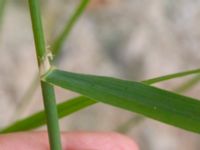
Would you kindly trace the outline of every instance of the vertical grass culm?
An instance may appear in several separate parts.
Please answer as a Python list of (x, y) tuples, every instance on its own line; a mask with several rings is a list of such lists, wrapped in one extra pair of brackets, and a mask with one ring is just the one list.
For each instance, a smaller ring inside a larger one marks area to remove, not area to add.
[[(56, 106), (54, 88), (49, 84), (42, 81), (41, 82), (41, 86), (44, 104), (46, 116), (48, 131), (48, 133), (50, 145), (51, 150), (61, 150), (60, 130), (59, 127), (57, 110)], [(30, 10), (32, 25), (33, 32), (37, 57), (38, 65), (40, 70), (40, 74), (42, 74), (46, 72), (50, 66), (48, 54), (46, 50), (45, 42), (42, 24), (41, 17), (39, 0), (30, 0), (28, 1)]]

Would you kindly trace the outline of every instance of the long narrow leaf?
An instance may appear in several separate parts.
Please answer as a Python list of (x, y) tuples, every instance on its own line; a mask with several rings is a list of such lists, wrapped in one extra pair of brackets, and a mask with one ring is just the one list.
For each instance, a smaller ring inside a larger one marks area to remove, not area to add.
[[(44, 113), (43, 111), (35, 114), (24, 119), (18, 121), (9, 125), (5, 128), (1, 130), (0, 129), (0, 133), (5, 132), (3, 133), (11, 132), (28, 130), (36, 128), (41, 126), (45, 124), (46, 123), (45, 120)], [(81, 97), (76, 98), (58, 105), (57, 106), (59, 118), (65, 117), (66, 116), (79, 110), (87, 107), (92, 105), (93, 104), (96, 102), (86, 97), (81, 96)], [(152, 84), (171, 79), (176, 78), (180, 76), (181, 77), (188, 75), (199, 73), (198, 70), (200, 69), (196, 69), (194, 70), (186, 71), (178, 73), (172, 74), (167, 75), (151, 79), (143, 81), (145, 84)], [(71, 109), (73, 109), (75, 110), (70, 112)], [(78, 109), (74, 109), (75, 107)], [(75, 105), (77, 106), (72, 106)], [(34, 123), (31, 122), (33, 121)], [(68, 113), (69, 112), (71, 113)], [(64, 115), (61, 115), (62, 114)]]
[(178, 78), (183, 77), (194, 74), (200, 74), (200, 69), (195, 69), (193, 70), (192, 70), (181, 72), (176, 73), (163, 76), (150, 79), (142, 81), (144, 82), (142, 83), (151, 84), (152, 84), (168, 80)]
[(166, 123), (191, 131), (196, 132), (200, 132), (200, 101), (189, 97), (183, 96), (167, 91), (150, 86), (142, 83), (123, 80), (107, 77), (96, 76), (90, 75), (86, 75), (68, 72), (56, 70), (57, 69), (52, 68), (47, 74), (43, 76), (43, 81), (56, 85), (60, 87), (74, 91), (91, 98), (104, 103), (108, 104), (131, 111), (139, 113), (143, 115), (160, 121)]
[[(36, 113), (31, 116), (24, 119), (20, 120), (13, 124), (1, 130), (0, 129), (0, 133), (4, 133), (21, 131), (33, 129), (43, 125), (46, 124), (45, 118), (45, 114), (44, 111), (43, 111)], [(69, 115), (91, 105), (95, 104), (97, 102), (93, 100), (82, 96), (75, 98), (62, 103), (57, 105), (58, 113), (58, 117), (61, 118)]]

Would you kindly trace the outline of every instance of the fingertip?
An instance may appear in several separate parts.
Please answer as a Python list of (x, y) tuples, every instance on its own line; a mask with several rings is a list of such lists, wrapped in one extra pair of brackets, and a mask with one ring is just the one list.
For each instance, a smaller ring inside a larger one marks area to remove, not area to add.
[(64, 133), (62, 138), (63, 142), (62, 141), (64, 149), (75, 149), (73, 150), (83, 149), (102, 150), (112, 150), (110, 149), (119, 150), (139, 150), (138, 146), (137, 145), (133, 140), (126, 136), (118, 133), (112, 132), (73, 132), (69, 133)]
[[(88, 149), (93, 150), (139, 150), (139, 149), (136, 143), (130, 138), (124, 135), (118, 133), (112, 132), (66, 132), (62, 133), (62, 142), (63, 150), (84, 150)], [(11, 150), (18, 149), (22, 150), (29, 149), (35, 149), (40, 150), (49, 149), (48, 139), (47, 132), (20, 132), (22, 133), (9, 134), (5, 135), (1, 135), (0, 138), (1, 147), (2, 147), (6, 150)]]

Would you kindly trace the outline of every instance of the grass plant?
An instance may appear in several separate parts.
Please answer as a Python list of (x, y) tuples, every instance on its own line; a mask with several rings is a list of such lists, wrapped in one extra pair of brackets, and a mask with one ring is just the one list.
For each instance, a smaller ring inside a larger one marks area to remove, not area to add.
[[(197, 99), (179, 94), (176, 92), (182, 92), (190, 88), (199, 81), (200, 69), (189, 70), (142, 81), (141, 82), (135, 81), (130, 81), (109, 77), (93, 75), (88, 75), (80, 73), (76, 73), (60, 70), (52, 66), (52, 62), (58, 57), (62, 49), (62, 47), (74, 26), (77, 21), (86, 8), (90, 0), (82, 0), (74, 12), (74, 13), (64, 27), (63, 31), (55, 39), (51, 45), (51, 50), (47, 52), (41, 17), (40, 6), (40, 0), (28, 0), (30, 10), (32, 27), (33, 31), (37, 59), (39, 72), (39, 79), (41, 87), (44, 105), (44, 109), (23, 119), (17, 121), (4, 128), (0, 129), (0, 133), (7, 133), (30, 130), (34, 129), (46, 124), (48, 128), (49, 142), (51, 150), (62, 150), (59, 125), (59, 118), (62, 118), (72, 114), (80, 110), (98, 103), (104, 103), (128, 111), (136, 113), (144, 117), (148, 117), (185, 130), (196, 133), (200, 133), (200, 101)], [(191, 75), (197, 75), (187, 82), (183, 83), (177, 90), (169, 91), (152, 86), (153, 84), (177, 78), (185, 77)], [(56, 104), (55, 92), (54, 91), (54, 86), (58, 86), (66, 90), (70, 90), (80, 94), (80, 96), (76, 97), (59, 104)], [(141, 121), (141, 117), (137, 117), (127, 122), (127, 124), (118, 128), (119, 131), (125, 131), (125, 128), (129, 128), (132, 126), (132, 122), (137, 120)], [(31, 86), (31, 87), (25, 98), (26, 99), (30, 98), (37, 85), (35, 81)], [(5, 1), (1, 0), (0, 3), (0, 7), (4, 8)], [(3, 14), (0, 10), (0, 19)], [(54, 60), (52, 57), (54, 54)]]

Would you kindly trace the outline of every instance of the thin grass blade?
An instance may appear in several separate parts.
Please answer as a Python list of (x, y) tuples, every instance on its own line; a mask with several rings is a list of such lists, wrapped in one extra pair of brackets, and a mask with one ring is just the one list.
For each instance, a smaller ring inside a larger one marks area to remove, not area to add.
[[(11, 132), (22, 131), (27, 130), (34, 129), (43, 125), (46, 124), (45, 118), (44, 115), (44, 111), (40, 112), (39, 112), (24, 119), (20, 120), (13, 124), (9, 125), (5, 128), (1, 130), (0, 129), (0, 133), (6, 133)], [(83, 109), (96, 103), (95, 101), (90, 99), (86, 97), (81, 96), (76, 98), (75, 98), (66, 102), (57, 105), (59, 119), (80, 110), (81, 109)], [(174, 74), (170, 74), (170, 75), (163, 76), (156, 78), (151, 79), (143, 81), (141, 82), (145, 82), (147, 84), (153, 84), (158, 82), (165, 81), (171, 79), (178, 76), (174, 76)], [(200, 69), (195, 69), (194, 71), (188, 71), (186, 72), (190, 72), (191, 74), (185, 74), (186, 71), (183, 72), (179, 73), (175, 73), (182, 76), (184, 74), (185, 75), (189, 75), (193, 74), (194, 73), (199, 73), (195, 71)], [(75, 108), (77, 109), (74, 109)], [(74, 111), (71, 111), (72, 110)]]
[[(44, 111), (40, 111), (40, 112), (34, 114), (28, 117), (18, 121), (17, 122), (12, 124), (8, 126), (3, 129), (0, 130), (0, 133), (5, 133), (21, 131), (29, 130), (34, 129), (43, 125), (46, 124), (45, 117), (45, 113)], [(86, 97), (80, 96), (81, 97), (74, 98), (65, 102), (61, 103), (57, 105), (58, 115), (59, 118), (62, 118), (80, 110), (87, 107), (92, 105), (96, 103), (97, 102), (93, 100)]]
[(196, 100), (196, 99), (184, 96), (171, 92), (150, 86), (142, 83), (136, 82), (117, 79), (109, 77), (96, 76), (90, 75), (86, 75), (62, 71), (52, 68), (48, 73), (43, 76), (42, 80), (51, 84), (56, 85), (63, 88), (68, 89), (81, 94), (90, 98), (110, 105), (141, 114), (147, 117), (178, 127), (186, 130), (200, 133), (200, 101)]
[(186, 71), (176, 73), (163, 76), (150, 79), (142, 81), (144, 82), (142, 83), (148, 84), (152, 84), (168, 80), (178, 78), (183, 77), (194, 74), (200, 74), (200, 69), (196, 69), (192, 70)]

